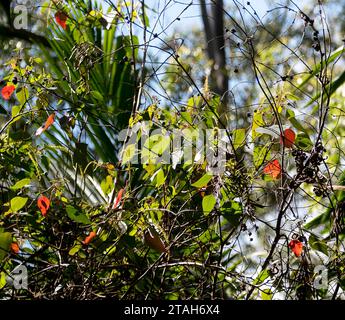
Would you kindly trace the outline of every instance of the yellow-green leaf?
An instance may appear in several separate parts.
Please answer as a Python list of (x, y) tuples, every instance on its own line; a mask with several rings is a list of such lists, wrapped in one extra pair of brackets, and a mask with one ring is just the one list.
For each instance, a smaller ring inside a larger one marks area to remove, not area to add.
[(245, 144), (246, 140), (246, 130), (243, 128), (239, 129), (237, 129), (233, 130), (233, 137), (232, 135), (233, 141), (233, 145), (235, 149), (236, 149), (243, 146)]
[(272, 300), (273, 293), (272, 292), (270, 289), (265, 289), (261, 292), (261, 296), (263, 300)]
[(16, 190), (21, 189), (29, 184), (31, 180), (28, 178), (26, 178), (21, 180), (17, 182), (16, 183), (16, 184), (11, 187), (12, 190)]
[(212, 178), (212, 174), (210, 173), (206, 173), (206, 174), (202, 176), (199, 180), (192, 184), (192, 186), (193, 186), (197, 188), (201, 188), (207, 185)]
[(77, 244), (73, 246), (69, 251), (69, 255), (73, 256), (74, 255), (82, 248), (82, 245), (81, 244)]
[(0, 275), (0, 289), (2, 289), (6, 284), (6, 276), (5, 272), (1, 272)]
[(20, 103), (21, 107), (22, 106), (25, 104), (29, 97), (29, 92), (27, 88), (25, 87), (23, 87), (17, 91), (16, 94), (17, 98)]
[(25, 205), (28, 200), (28, 198), (20, 197), (15, 197), (11, 199), (10, 204), (10, 211), (13, 212), (17, 212), (25, 206)]
[(10, 248), (11, 243), (12, 241), (12, 237), (11, 233), (7, 232), (0, 232), (0, 264), (4, 258), (7, 254)]
[(202, 207), (203, 209), (204, 215), (208, 215), (213, 209), (216, 203), (216, 199), (213, 194), (211, 194), (203, 197), (202, 203)]
[(127, 145), (123, 151), (122, 155), (122, 159), (121, 160), (122, 164), (124, 164), (130, 161), (134, 156), (136, 151), (135, 144), (129, 144), (131, 145)]

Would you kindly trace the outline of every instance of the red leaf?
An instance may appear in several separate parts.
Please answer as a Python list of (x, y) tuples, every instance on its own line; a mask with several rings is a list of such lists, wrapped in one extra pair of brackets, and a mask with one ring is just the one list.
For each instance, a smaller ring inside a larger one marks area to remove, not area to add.
[(87, 237), (82, 241), (83, 244), (88, 245), (93, 239), (94, 238), (96, 237), (96, 232), (92, 231), (91, 231)]
[(280, 137), (280, 142), (282, 145), (283, 143), (285, 147), (290, 148), (292, 147), (295, 141), (296, 135), (294, 131), (292, 129), (288, 128), (286, 129), (285, 129), (283, 133)]
[(11, 96), (15, 89), (15, 86), (13, 85), (6, 85), (3, 89), (2, 87), (1, 93), (3, 97), (5, 100), (9, 100)]
[(113, 205), (112, 209), (116, 209), (115, 208), (119, 207), (122, 197), (124, 191), (123, 187), (122, 189), (120, 189), (116, 198)]
[(20, 250), (19, 245), (16, 243), (15, 242), (11, 243), (11, 246), (10, 246), (13, 253), (18, 254)]
[(50, 206), (50, 200), (46, 197), (42, 195), (38, 198), (37, 203), (38, 207), (40, 210), (43, 216), (46, 216), (48, 210)]
[(55, 118), (55, 112), (50, 115), (49, 116), (46, 121), (44, 125), (42, 127), (38, 128), (35, 134), (37, 136), (41, 135), (44, 131), (48, 129), (54, 122)]
[(293, 251), (296, 256), (297, 257), (301, 256), (303, 249), (303, 243), (298, 240), (294, 240), (296, 239), (292, 240), (291, 240), (288, 246), (289, 246), (289, 248)]
[(265, 167), (263, 170), (265, 174), (271, 175), (274, 179), (278, 179), (281, 174), (281, 167), (279, 162), (276, 158), (275, 160), (270, 161)]
[(68, 17), (64, 12), (60, 11), (58, 11), (55, 15), (55, 19), (58, 24), (65, 30), (67, 27), (66, 22), (68, 18)]

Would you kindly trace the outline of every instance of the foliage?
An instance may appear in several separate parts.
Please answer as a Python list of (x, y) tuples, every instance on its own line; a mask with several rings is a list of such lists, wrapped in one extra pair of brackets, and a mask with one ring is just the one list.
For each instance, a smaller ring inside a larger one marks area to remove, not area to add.
[[(161, 50), (168, 53), (163, 76), (158, 74), (155, 62), (149, 63), (150, 41), (166, 41), (151, 31), (147, 7), (122, 1), (104, 10), (97, 1), (49, 1), (40, 9), (47, 23), (46, 37), (51, 48), (38, 44), (32, 57), (28, 58), (28, 48), (18, 47), (5, 65), (3, 85), (15, 86), (15, 92), (6, 92), (0, 110), (0, 298), (96, 299), (110, 297), (118, 299), (228, 299), (316, 299), (344, 297), (344, 208), (343, 136), (341, 104), (344, 98), (340, 90), (345, 80), (344, 71), (337, 62), (342, 61), (343, 48), (334, 47), (324, 18), (325, 8), (320, 4), (321, 13), (306, 13), (294, 4), (277, 9), (293, 20), (287, 36), (278, 26), (273, 30), (253, 13), (251, 6), (240, 8), (232, 15), (229, 9), (226, 14), (231, 52), (242, 73), (229, 84), (239, 84), (228, 92), (231, 110), (225, 122), (218, 112), (223, 99), (209, 90), (207, 66), (212, 66), (199, 46), (192, 54), (187, 43), (175, 49)], [(14, 290), (6, 280), (16, 266), (24, 264), (28, 270), (29, 289)], [(315, 287), (318, 276), (315, 266), (324, 265), (328, 271), (328, 288)], [(173, 144), (180, 139), (193, 150), (190, 159)], [(241, 88), (242, 78), (249, 81)], [(161, 101), (153, 92), (162, 94)], [(146, 140), (147, 132), (154, 133)]]

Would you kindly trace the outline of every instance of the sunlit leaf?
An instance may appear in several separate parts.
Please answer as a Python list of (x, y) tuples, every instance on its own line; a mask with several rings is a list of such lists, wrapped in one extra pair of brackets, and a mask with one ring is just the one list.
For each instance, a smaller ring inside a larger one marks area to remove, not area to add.
[(216, 203), (216, 199), (214, 195), (212, 194), (211, 194), (203, 197), (202, 204), (204, 215), (208, 215), (213, 209)]
[(207, 173), (203, 175), (199, 180), (192, 184), (192, 186), (196, 187), (197, 188), (201, 188), (205, 186), (209, 183), (212, 178), (212, 174), (211, 173)]
[(11, 188), (12, 190), (16, 190), (21, 189), (28, 185), (29, 183), (30, 185), (31, 180), (28, 178), (26, 178), (16, 182)]
[(270, 161), (264, 168), (263, 170), (265, 174), (269, 175), (273, 178), (276, 179), (280, 177), (281, 173), (281, 167), (279, 162), (277, 159), (273, 159), (275, 160)]
[(290, 241), (288, 245), (289, 247), (295, 255), (296, 257), (300, 257), (302, 253), (303, 249), (303, 243), (300, 241), (296, 239), (294, 239)]
[(10, 204), (10, 208), (11, 212), (17, 212), (23, 208), (28, 200), (28, 198), (26, 197), (15, 197), (11, 199)]
[(235, 149), (242, 147), (245, 144), (246, 140), (246, 130), (244, 129), (235, 129), (233, 132), (233, 145)]

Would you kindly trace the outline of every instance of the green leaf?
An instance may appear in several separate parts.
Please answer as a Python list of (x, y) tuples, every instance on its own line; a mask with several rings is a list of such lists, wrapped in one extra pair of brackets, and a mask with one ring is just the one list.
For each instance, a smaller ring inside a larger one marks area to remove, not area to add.
[(199, 180), (192, 184), (192, 186), (196, 187), (197, 188), (201, 188), (207, 185), (212, 178), (212, 174), (210, 173), (206, 173), (206, 174), (199, 179)]
[(105, 101), (104, 100), (104, 99), (101, 93), (97, 91), (91, 91), (91, 95), (96, 99), (101, 102)]
[(270, 149), (264, 146), (263, 147), (259, 146), (255, 146), (253, 152), (253, 162), (255, 167), (258, 168), (262, 165), (265, 160), (270, 158)]
[(286, 109), (286, 116), (292, 125), (298, 130), (303, 132), (307, 135), (308, 135), (305, 129), (304, 128), (298, 121), (295, 117), (295, 115), (294, 111), (290, 109)]
[(216, 203), (216, 199), (213, 194), (211, 194), (203, 197), (202, 203), (202, 207), (203, 209), (204, 215), (208, 215), (213, 209)]
[(109, 175), (101, 182), (100, 186), (102, 190), (105, 195), (109, 193), (113, 189), (114, 183), (112, 178), (113, 177)]
[(159, 169), (156, 175), (156, 187), (159, 187), (164, 184), (166, 177), (165, 179), (164, 171), (161, 169)]
[(263, 119), (262, 112), (262, 111), (257, 109), (257, 110), (254, 111), (252, 126), (252, 135), (253, 139), (261, 135), (261, 134), (256, 131), (257, 128), (265, 126), (265, 123)]
[(231, 226), (232, 227), (236, 227), (240, 224), (242, 212), (242, 207), (240, 203), (233, 201), (228, 201), (227, 203), (223, 204), (221, 208), (221, 212), (224, 217)]
[(341, 55), (344, 51), (344, 47), (342, 46), (333, 51), (329, 57), (326, 61), (322, 60), (322, 62), (318, 63), (310, 75), (307, 76), (304, 80), (298, 87), (298, 89), (302, 89), (302, 87), (306, 85), (312, 77), (316, 75), (322, 69), (320, 68), (325, 68), (325, 66), (327, 66)]
[(28, 178), (26, 178), (21, 180), (17, 182), (16, 183), (16, 184), (11, 187), (12, 190), (16, 190), (21, 189), (29, 184), (31, 180)]
[(153, 155), (149, 156), (152, 158), (155, 158), (155, 156), (160, 156), (169, 148), (170, 144), (170, 138), (171, 137), (160, 134), (156, 134), (149, 137), (145, 143), (145, 147), (149, 148), (149, 152), (151, 151)]
[(123, 151), (121, 157), (121, 163), (124, 164), (130, 161), (134, 156), (136, 152), (136, 148), (135, 144), (129, 144), (131, 145), (127, 145)]
[[(0, 275), (0, 291), (6, 284), (6, 276), (5, 272), (1, 272)], [(0, 260), (1, 262), (1, 258)]]
[(193, 122), (192, 117), (190, 113), (191, 112), (188, 112), (184, 111), (186, 112), (181, 112), (180, 114), (182, 119), (186, 121), (187, 123), (191, 124)]
[(232, 135), (233, 145), (235, 149), (235, 150), (240, 147), (241, 147), (245, 144), (246, 140), (246, 131), (243, 127), (242, 129), (237, 129), (233, 130)]
[(20, 89), (16, 91), (16, 95), (18, 100), (19, 101), (21, 106), (23, 106), (25, 104), (29, 97), (29, 92), (27, 88), (25, 87), (24, 87), (20, 88)]
[[(12, 109), (12, 113), (11, 113), (13, 118), (17, 116), (19, 113), (21, 109), (21, 106), (13, 106)], [(18, 118), (19, 120), (19, 117)]]
[(310, 150), (313, 146), (313, 144), (308, 135), (304, 133), (299, 133), (301, 134), (298, 134), (295, 141), (295, 145), (300, 148), (304, 150)]
[(91, 224), (91, 222), (88, 217), (77, 209), (70, 205), (67, 205), (66, 208), (67, 213), (69, 218), (74, 221), (78, 223), (87, 224)]
[(24, 207), (26, 203), (28, 200), (28, 198), (20, 197), (15, 197), (11, 199), (10, 204), (10, 212), (17, 212)]
[(254, 281), (253, 285), (259, 285), (263, 283), (269, 276), (269, 274), (268, 270), (264, 269), (266, 270), (262, 270), (259, 274)]
[[(322, 97), (323, 101), (324, 101), (333, 95), (339, 87), (341, 87), (344, 82), (345, 82), (345, 70), (338, 78), (326, 86), (325, 90), (327, 93), (322, 95)], [(313, 96), (311, 100), (303, 107), (303, 109), (307, 108), (307, 107), (316, 101), (320, 98), (321, 94), (319, 91), (315, 96)]]
[(263, 300), (272, 300), (273, 293), (272, 292), (270, 289), (265, 289), (261, 292), (261, 296)]
[(290, 100), (297, 101), (301, 99), (295, 95), (291, 93), (286, 93), (286, 98)]
[(38, 64), (43, 64), (43, 62), (42, 58), (38, 57), (36, 57), (35, 59), (34, 57), (34, 62)]
[(327, 244), (323, 241), (317, 238), (319, 237), (315, 236), (317, 235), (311, 234), (308, 240), (311, 248), (317, 251), (319, 251), (323, 253), (328, 256), (328, 248)]
[(307, 229), (313, 229), (319, 227), (320, 225), (324, 225), (325, 226), (330, 225), (330, 218), (331, 210), (328, 210), (323, 213), (317, 216), (310, 221), (305, 224), (304, 227)]
[(12, 237), (11, 233), (7, 232), (0, 232), (0, 262), (2, 261), (7, 254), (10, 248), (10, 246), (12, 242)]
[(82, 245), (81, 244), (77, 244), (73, 246), (69, 251), (69, 255), (73, 256), (74, 255), (82, 248)]

